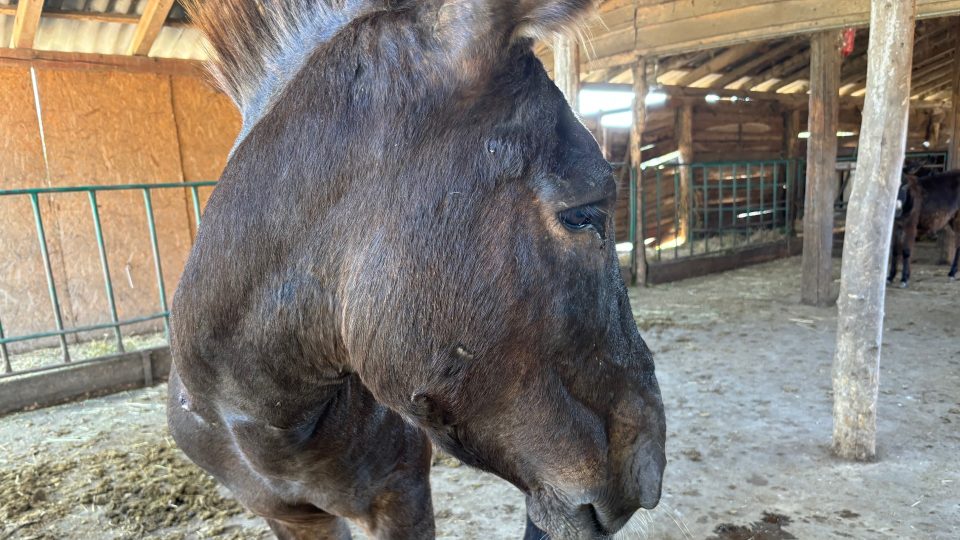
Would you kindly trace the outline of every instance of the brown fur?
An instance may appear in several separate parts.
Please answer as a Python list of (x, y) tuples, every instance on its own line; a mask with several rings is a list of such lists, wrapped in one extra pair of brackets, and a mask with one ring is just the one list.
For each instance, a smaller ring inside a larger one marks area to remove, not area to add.
[[(168, 410), (172, 434), (185, 453), (216, 477), (282, 538), (346, 538), (345, 520), (353, 521), (377, 538), (416, 539), (435, 535), (429, 481), (430, 439), (466, 463), (504, 477), (527, 495), (530, 534), (564, 539), (601, 538), (620, 528), (637, 508), (657, 505), (663, 471), (665, 426), (652, 355), (638, 333), (619, 270), (610, 220), (616, 185), (594, 139), (577, 120), (521, 35), (529, 28), (551, 28), (579, 14), (587, 1), (421, 0), (361, 10), (304, 55), (298, 68), (285, 61), (264, 95), (258, 69), (226, 76), (242, 104), (247, 87), (259, 96), (244, 113), (245, 127), (207, 209), (171, 309), (173, 365)], [(244, 29), (277, 19), (249, 12), (213, 37), (223, 71), (267, 64), (272, 46), (247, 41), (272, 31)]]
[(903, 269), (900, 286), (906, 287), (910, 277), (910, 259), (917, 238), (938, 232), (948, 227), (953, 227), (956, 241), (953, 260), (949, 275), (951, 279), (955, 278), (960, 260), (960, 171), (949, 171), (939, 174), (920, 177), (913, 174), (905, 174), (898, 201), (903, 211), (895, 221), (891, 250), (891, 261), (888, 281), (892, 282), (896, 279), (898, 256), (903, 262)]

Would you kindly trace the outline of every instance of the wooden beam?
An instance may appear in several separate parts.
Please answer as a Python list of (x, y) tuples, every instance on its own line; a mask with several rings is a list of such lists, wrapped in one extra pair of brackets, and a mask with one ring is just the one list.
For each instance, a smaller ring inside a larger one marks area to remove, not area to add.
[[(870, 0), (712, 0), (708, 1), (667, 0), (658, 2), (617, 2), (601, 5), (599, 18), (590, 31), (595, 37), (589, 46), (598, 61), (624, 54), (652, 56), (673, 54), (733, 45), (749, 41), (760, 41), (827, 30), (867, 26), (870, 18)], [(939, 17), (960, 13), (960, 0), (917, 0), (919, 18)]]
[(832, 249), (833, 243), (834, 201), (837, 188), (836, 164), (839, 105), (839, 90), (841, 59), (840, 50), (841, 32), (831, 30), (815, 34), (811, 39), (810, 89), (808, 130), (810, 134), (807, 144), (807, 175), (803, 225), (803, 247), (801, 301), (806, 304), (818, 306), (828, 306), (833, 300)]
[(148, 55), (168, 16), (174, 0), (148, 0), (127, 51), (128, 55), (143, 56)]
[(638, 209), (635, 214), (636, 226), (633, 249), (632, 266), (632, 277), (634, 284), (642, 287), (646, 286), (647, 274), (647, 265), (645, 247), (645, 229), (643, 220), (638, 217), (644, 215), (641, 211), (642, 191), (642, 172), (639, 167), (642, 162), (642, 136), (646, 121), (645, 97), (647, 93), (646, 68), (646, 60), (642, 59), (633, 64), (633, 91), (635, 96), (633, 106), (633, 121), (631, 127), (629, 143), (630, 147), (630, 165), (636, 176), (636, 199), (634, 208)]
[(574, 110), (578, 109), (578, 99), (580, 84), (580, 57), (579, 46), (576, 40), (567, 35), (559, 35), (554, 41), (554, 80), (564, 95), (570, 105)]
[(17, 6), (11, 40), (11, 47), (18, 48), (28, 49), (33, 47), (36, 32), (38, 27), (43, 6), (43, 0), (21, 0)]
[(202, 61), (171, 59), (83, 53), (69, 53), (54, 51), (43, 51), (31, 49), (10, 49), (0, 48), (0, 66), (33, 66), (64, 70), (85, 71), (114, 71), (192, 76), (199, 77), (206, 73)]
[(685, 103), (676, 110), (676, 128), (679, 157), (679, 200), (676, 205), (678, 214), (678, 229), (676, 234), (678, 243), (684, 243), (692, 240), (691, 232), (692, 226), (692, 207), (691, 203), (692, 193), (691, 185), (693, 176), (693, 172), (690, 166), (694, 160), (693, 137), (693, 109), (691, 103)]
[(717, 55), (710, 60), (702, 64), (688, 73), (676, 83), (679, 86), (688, 86), (709, 75), (720, 72), (724, 68), (732, 64), (753, 53), (766, 44), (758, 43), (748, 43), (731, 47)]
[(916, 7), (916, 0), (874, 0), (871, 16), (871, 32), (869, 46), (868, 90), (858, 148), (857, 172), (853, 184), (847, 215), (838, 311), (837, 345), (833, 368), (833, 451), (841, 458), (866, 461), (876, 456), (876, 425), (885, 296), (885, 282), (894, 214), (908, 130), (908, 106)]
[[(122, 13), (69, 10), (49, 10), (42, 13), (42, 19), (53, 19), (94, 22), (102, 22), (122, 24), (136, 24), (140, 21), (141, 17), (137, 15)], [(6, 15), (15, 16), (17, 11), (17, 6), (9, 5), (0, 5), (0, 15)], [(186, 27), (190, 25), (184, 21), (171, 21), (165, 26), (174, 27)]]

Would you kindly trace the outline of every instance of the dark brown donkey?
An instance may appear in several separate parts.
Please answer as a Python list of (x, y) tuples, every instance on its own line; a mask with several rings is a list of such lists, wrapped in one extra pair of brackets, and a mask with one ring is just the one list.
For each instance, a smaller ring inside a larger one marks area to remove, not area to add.
[(531, 536), (544, 531), (554, 538), (603, 538), (621, 528), (636, 510), (658, 504), (664, 465), (665, 423), (652, 355), (637, 330), (617, 263), (611, 219), (616, 185), (596, 143), (573, 114), (533, 53), (531, 35), (563, 29), (589, 7), (590, 0), (218, 0), (191, 6), (192, 15), (213, 44), (215, 75), (243, 113), (243, 130), (209, 205), (172, 307), (172, 344), (175, 368), (170, 381), (169, 426), (180, 447), (283, 538), (348, 538), (347, 519), (379, 538), (416, 539), (435, 536), (428, 474), (432, 440), (459, 459), (508, 480), (526, 494)]
[(953, 227), (955, 241), (953, 261), (948, 275), (951, 280), (955, 280), (960, 260), (960, 169), (927, 176), (918, 176), (914, 174), (904, 174), (898, 197), (891, 247), (890, 272), (887, 279), (891, 283), (896, 279), (898, 258), (902, 257), (903, 267), (900, 287), (907, 287), (910, 276), (910, 260), (917, 237), (935, 233), (947, 227)]

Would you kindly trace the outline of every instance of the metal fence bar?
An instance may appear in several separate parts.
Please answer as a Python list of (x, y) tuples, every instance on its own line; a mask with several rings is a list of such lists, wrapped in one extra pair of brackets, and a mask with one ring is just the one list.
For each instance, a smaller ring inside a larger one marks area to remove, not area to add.
[(779, 174), (780, 166), (778, 162), (773, 168), (773, 183), (774, 187), (773, 192), (773, 209), (774, 209), (772, 226), (775, 231), (777, 228), (777, 218), (779, 214), (779, 209), (777, 201), (777, 195), (780, 190)]
[(160, 254), (150, 190), (149, 188), (142, 188), (143, 193), (146, 213), (148, 222), (148, 226), (156, 273), (160, 304), (161, 310), (164, 314), (164, 325), (165, 337), (169, 341), (170, 334), (168, 310)]
[(111, 320), (114, 324), (114, 331), (118, 352), (123, 353), (124, 349), (123, 341), (116, 305), (105, 244), (96, 196), (96, 191), (89, 191), (88, 194), (94, 226), (94, 230), (97, 242), (101, 265), (103, 273), (105, 290), (110, 312)]
[(191, 194), (192, 198), (192, 202), (197, 230), (199, 230), (200, 221), (201, 215), (201, 211), (199, 203), (198, 188), (196, 185), (190, 187)]
[(687, 206), (688, 210), (687, 214), (688, 224), (688, 235), (687, 242), (689, 245), (689, 256), (693, 256), (694, 252), (694, 244), (696, 236), (694, 226), (694, 216), (697, 215), (695, 208), (695, 199), (694, 195), (695, 187), (695, 177), (693, 165), (683, 165), (689, 168), (688, 170), (687, 176), (689, 180), (688, 193), (688, 202)]
[[(638, 222), (638, 230), (637, 232), (640, 245), (639, 249), (646, 250), (646, 237), (647, 233), (646, 224), (646, 190), (644, 189), (642, 169), (635, 170), (635, 174), (640, 208), (640, 218)], [(644, 250), (644, 261), (646, 261), (646, 253)]]
[(4, 340), (5, 336), (2, 323), (2, 320), (0, 320), (0, 356), (4, 365), (4, 373), (12, 373), (12, 367), (10, 361), (9, 354), (6, 342), (2, 340)]
[[(56, 327), (58, 331), (63, 332), (63, 326), (62, 315), (49, 255), (38, 197), (37, 193), (30, 193), (29, 196), (31, 203), (40, 247), (44, 265), (49, 294), (54, 314)], [(65, 363), (70, 361), (69, 349), (64, 335), (60, 334), (60, 344), (63, 355), (63, 359)]]
[[(638, 241), (638, 235), (637, 219), (638, 215), (637, 200), (638, 191), (637, 184), (637, 172), (635, 168), (631, 166), (629, 178), (629, 199), (628, 203), (629, 213), (629, 235), (633, 248), (630, 255), (631, 273), (636, 267), (636, 262), (638, 250), (644, 248), (642, 240)], [(636, 276), (631, 276), (632, 280), (636, 282)]]
[(732, 198), (732, 220), (731, 220), (733, 228), (733, 244), (735, 248), (738, 243), (739, 231), (737, 221), (736, 223), (737, 217), (737, 168), (736, 164), (732, 164), (732, 189), (733, 193)]
[(786, 207), (785, 226), (788, 237), (793, 231), (793, 209), (796, 201), (796, 197), (794, 193), (793, 176), (799, 174), (799, 164), (796, 160), (792, 160), (789, 165), (786, 181), (786, 185), (787, 187), (785, 197), (787, 201)]
[[(20, 336), (10, 337), (0, 339), (0, 344), (5, 344), (39, 339), (94, 331), (108, 329), (114, 327), (114, 323), (101, 323), (97, 324), (71, 328), (57, 331), (49, 331)], [(169, 314), (165, 312), (118, 321), (119, 325), (123, 326), (146, 322), (166, 317)]]
[(51, 187), (41, 188), (27, 188), (7, 190), (0, 190), (0, 196), (13, 195), (23, 195), (56, 193), (66, 193), (94, 191), (118, 191), (144, 189), (177, 188), (181, 188), (194, 186), (199, 187), (215, 186), (217, 182), (209, 181), (203, 181), (199, 182), (166, 183), (146, 184), (100, 185)]
[(751, 215), (753, 211), (751, 203), (752, 179), (751, 172), (751, 166), (749, 162), (746, 165), (746, 225), (745, 230), (748, 242), (753, 229)]
[(703, 198), (704, 218), (703, 232), (704, 240), (704, 252), (709, 253), (709, 232), (708, 234), (710, 215), (709, 216), (708, 191), (708, 171), (706, 165), (701, 168), (702, 172)]
[(674, 239), (673, 244), (674, 258), (677, 259), (679, 248), (680, 220), (680, 207), (679, 200), (681, 195), (680, 188), (679, 167), (673, 169), (674, 197), (673, 196), (674, 205)]
[(661, 170), (658, 166), (655, 170), (655, 182), (656, 204), (655, 212), (657, 232), (657, 247), (656, 254), (657, 261), (661, 261), (661, 253), (660, 244), (662, 240), (661, 227), (661, 208), (662, 204), (661, 195)]
[(718, 217), (718, 231), (720, 232), (719, 239), (720, 249), (724, 248), (725, 241), (723, 233), (723, 227), (724, 223), (723, 219), (724, 215), (723, 183), (723, 170), (721, 165), (714, 168), (716, 168), (718, 179), (718, 198), (719, 202)]
[(765, 162), (761, 162), (760, 165), (760, 218), (761, 216), (760, 223), (761, 229), (765, 228), (767, 223), (765, 201), (766, 203), (765, 192), (766, 184), (765, 177), (766, 171)]

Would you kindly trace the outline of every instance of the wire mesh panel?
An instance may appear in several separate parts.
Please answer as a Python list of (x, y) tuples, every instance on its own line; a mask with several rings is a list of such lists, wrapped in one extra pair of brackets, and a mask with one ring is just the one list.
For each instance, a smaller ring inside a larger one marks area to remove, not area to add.
[[(0, 314), (0, 377), (55, 368), (72, 361), (71, 345), (68, 336), (78, 336), (98, 331), (108, 331), (112, 336), (113, 350), (108, 352), (125, 352), (123, 328), (151, 321), (162, 321), (165, 339), (169, 339), (169, 312), (167, 302), (167, 289), (161, 264), (161, 241), (158, 236), (153, 194), (159, 191), (179, 190), (188, 193), (195, 220), (199, 225), (201, 211), (198, 189), (213, 187), (216, 182), (191, 182), (184, 183), (112, 185), (0, 190), (0, 200), (24, 199), (28, 204), (32, 212), (36, 233), (36, 243), (44, 274), (50, 303), (50, 327), (42, 331), (9, 336), (4, 330), (4, 315)], [(71, 284), (60, 282), (51, 262), (51, 245), (48, 239), (47, 220), (40, 202), (40, 196), (55, 198), (68, 195), (86, 194), (93, 227), (88, 233), (96, 240), (104, 296), (108, 310), (109, 320), (69, 327), (64, 324), (64, 309), (59, 293)], [(106, 192), (124, 192), (141, 193), (146, 226), (155, 273), (157, 302), (157, 311), (137, 313), (122, 319), (117, 308), (116, 289), (108, 257), (109, 238), (105, 235), (98, 196)], [(59, 344), (59, 362), (36, 366), (19, 367), (10, 348), (13, 344), (28, 345), (32, 342), (39, 346), (51, 338)], [(25, 268), (33, 261), (15, 260), (13, 264), (21, 264)]]

